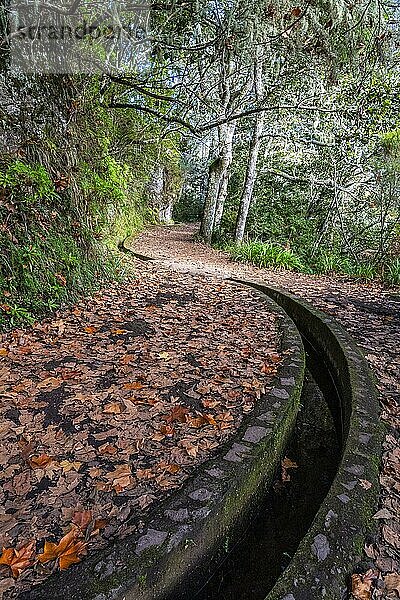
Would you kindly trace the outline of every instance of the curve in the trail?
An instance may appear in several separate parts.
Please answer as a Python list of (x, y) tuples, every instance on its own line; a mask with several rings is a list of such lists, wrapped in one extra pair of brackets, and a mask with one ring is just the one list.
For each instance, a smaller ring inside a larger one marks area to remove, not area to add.
[(292, 431), (298, 410), (305, 365), (305, 354), (300, 332), (305, 345), (311, 347), (319, 362), (328, 371), (337, 391), (338, 401), (331, 407), (342, 442), (343, 452), (337, 475), (308, 532), (303, 539), (293, 559), (265, 600), (340, 600), (346, 592), (348, 574), (361, 558), (365, 537), (374, 528), (371, 518), (376, 508), (379, 490), (378, 471), (383, 432), (379, 425), (379, 408), (374, 379), (364, 358), (349, 335), (331, 318), (294, 296), (259, 283), (230, 279), (240, 285), (250, 286), (264, 296), (266, 302), (274, 302), (282, 308), (282, 321), (285, 325), (284, 341), (291, 350), (296, 349), (296, 357), (287, 355), (274, 391), (266, 395), (238, 432), (236, 438), (209, 463), (203, 465), (184, 488), (162, 505), (145, 525), (139, 539), (131, 538), (117, 543), (100, 556), (90, 558), (75, 569), (49, 580), (44, 587), (31, 593), (30, 600), (67, 597), (71, 600), (165, 600), (189, 600), (204, 581), (205, 572), (204, 565), (212, 561), (217, 564), (230, 542), (247, 523), (252, 511), (266, 492)]

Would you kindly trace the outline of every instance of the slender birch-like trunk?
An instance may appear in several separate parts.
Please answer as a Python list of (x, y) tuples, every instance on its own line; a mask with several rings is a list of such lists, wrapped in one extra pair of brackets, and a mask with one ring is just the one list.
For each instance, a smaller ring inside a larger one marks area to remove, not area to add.
[(221, 223), (224, 207), (228, 192), (228, 188), (230, 176), (230, 169), (233, 158), (233, 143), (236, 126), (236, 123), (226, 125), (227, 131), (225, 141), (225, 157), (224, 170), (221, 177), (220, 186), (217, 202), (213, 229), (215, 230), (219, 228)]
[[(254, 188), (257, 176), (257, 165), (265, 123), (265, 112), (260, 112), (257, 116), (254, 125), (250, 147), (249, 156), (245, 179), (236, 223), (235, 238), (236, 243), (243, 242), (247, 219), (253, 196)], [(262, 98), (264, 93), (263, 74), (263, 67), (264, 55), (262, 46), (258, 46), (255, 59), (255, 90), (258, 98)]]

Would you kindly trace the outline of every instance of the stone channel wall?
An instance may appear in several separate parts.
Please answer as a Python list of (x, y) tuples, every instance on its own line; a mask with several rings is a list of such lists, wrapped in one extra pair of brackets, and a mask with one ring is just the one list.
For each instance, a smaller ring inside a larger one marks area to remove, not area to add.
[(349, 574), (362, 560), (365, 538), (376, 530), (376, 524), (371, 517), (377, 509), (379, 493), (379, 469), (384, 428), (379, 423), (380, 410), (374, 376), (360, 351), (346, 331), (327, 315), (315, 309), (305, 301), (276, 289), (255, 283), (250, 285), (266, 294), (276, 301), (294, 321), (299, 331), (318, 353), (333, 378), (341, 401), (338, 410), (342, 427), (343, 455), (336, 478), (309, 531), (301, 543), (292, 561), (266, 600), (341, 600), (347, 597), (347, 587)]

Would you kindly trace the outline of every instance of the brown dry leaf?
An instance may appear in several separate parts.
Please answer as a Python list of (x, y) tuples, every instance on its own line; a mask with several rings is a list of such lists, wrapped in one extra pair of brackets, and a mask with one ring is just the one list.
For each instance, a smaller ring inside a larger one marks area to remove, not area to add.
[(268, 359), (273, 363), (277, 363), (281, 361), (281, 356), (277, 353), (271, 353), (268, 355)]
[(35, 561), (35, 547), (36, 545), (35, 541), (30, 541), (17, 549), (11, 548), (4, 549), (0, 558), (0, 565), (6, 565), (10, 567), (12, 575), (15, 579), (27, 568), (33, 565)]
[(97, 330), (97, 328), (92, 326), (86, 326), (84, 329), (85, 332), (89, 334), (94, 334)]
[(108, 524), (109, 523), (109, 519), (104, 518), (102, 519), (96, 519), (94, 523), (93, 530), (94, 531), (98, 531), (105, 528)]
[(390, 593), (391, 592), (396, 592), (398, 597), (400, 598), (400, 574), (395, 572), (391, 573), (390, 573), (383, 577), (385, 585), (385, 591)]
[(276, 367), (267, 363), (264, 363), (261, 368), (261, 372), (265, 374), (272, 374), (276, 372), (277, 371)]
[(83, 532), (85, 532), (88, 526), (91, 522), (93, 518), (93, 515), (91, 510), (83, 510), (85, 511), (81, 511), (75, 512), (75, 513), (72, 520), (73, 524), (77, 525), (81, 530)]
[(129, 364), (133, 359), (134, 361), (135, 356), (131, 354), (127, 354), (121, 358), (121, 363), (124, 364)]
[(300, 17), (302, 13), (302, 9), (299, 7), (294, 7), (291, 11), (291, 15), (296, 18)]
[(89, 473), (90, 477), (94, 478), (98, 477), (102, 475), (102, 471), (100, 468), (96, 467), (93, 467), (89, 469)]
[(153, 473), (152, 469), (148, 468), (150, 469), (137, 469), (136, 472), (136, 477), (139, 479), (151, 479), (155, 478), (155, 474)]
[(67, 473), (72, 470), (78, 471), (82, 464), (82, 462), (75, 461), (71, 462), (66, 460), (59, 462), (59, 466), (63, 469), (64, 473)]
[(371, 600), (372, 596), (372, 584), (373, 580), (377, 578), (377, 572), (371, 569), (367, 573), (363, 574), (353, 574), (351, 579), (352, 587), (351, 591), (353, 596), (355, 600)]
[(103, 412), (107, 414), (120, 414), (122, 411), (124, 407), (118, 402), (112, 402), (114, 403), (110, 403), (105, 406)]
[(41, 563), (45, 563), (57, 559), (59, 560), (59, 566), (61, 570), (64, 570), (73, 564), (80, 562), (81, 558), (86, 552), (86, 544), (82, 541), (80, 532), (78, 528), (74, 526), (60, 541), (58, 544), (45, 541), (44, 552), (37, 557)]
[(174, 464), (170, 464), (166, 462), (162, 461), (156, 465), (156, 469), (168, 472), (172, 474), (174, 474), (178, 473), (181, 469), (180, 465)]
[(143, 388), (144, 386), (143, 384), (137, 381), (136, 382), (128, 383), (124, 384), (124, 389), (131, 390), (139, 390)]
[(394, 521), (384, 525), (382, 529), (382, 533), (384, 538), (386, 542), (394, 548), (400, 549), (400, 525)]
[(49, 456), (45, 454), (44, 454), (37, 456), (33, 456), (29, 458), (28, 462), (32, 469), (38, 469), (46, 467), (48, 465), (53, 461), (52, 457)]
[(114, 446), (110, 444), (104, 444), (98, 448), (99, 453), (102, 455), (113, 455), (118, 453), (118, 449)]
[(360, 486), (364, 488), (365, 490), (369, 490), (372, 486), (373, 484), (367, 480), (364, 480), (360, 479), (359, 482)]
[(163, 436), (170, 437), (174, 437), (172, 436), (176, 433), (175, 432), (174, 428), (169, 425), (161, 425), (160, 428), (160, 432)]
[(197, 456), (198, 452), (198, 445), (195, 445), (188, 441), (184, 440), (181, 443), (181, 445), (186, 451), (188, 455), (194, 458)]
[(167, 423), (171, 423), (178, 422), (183, 423), (187, 422), (187, 416), (189, 412), (189, 410), (188, 409), (184, 407), (179, 405), (174, 407), (173, 408), (171, 412), (165, 419)]
[(288, 472), (289, 469), (294, 469), (298, 468), (298, 464), (286, 457), (281, 461), (282, 475), (282, 482), (287, 482), (291, 481), (291, 477), (289, 473)]
[(56, 388), (60, 386), (62, 382), (62, 380), (54, 377), (48, 377), (41, 382), (37, 384), (37, 388), (39, 389), (52, 388)]
[(0, 356), (7, 357), (9, 353), (7, 349), (5, 348), (0, 348)]

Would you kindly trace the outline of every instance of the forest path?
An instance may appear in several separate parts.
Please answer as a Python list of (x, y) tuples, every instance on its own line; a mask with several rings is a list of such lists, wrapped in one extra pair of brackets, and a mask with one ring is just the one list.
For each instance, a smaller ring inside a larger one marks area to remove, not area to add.
[[(29, 597), (31, 587), (49, 577), (53, 569), (62, 568), (65, 552), (77, 563), (86, 551), (90, 554), (109, 545), (114, 540), (139, 533), (152, 508), (175, 489), (182, 487), (196, 468), (227, 442), (252, 410), (263, 390), (271, 387), (280, 362), (280, 319), (256, 292), (216, 278), (178, 272), (150, 262), (142, 264), (132, 281), (117, 282), (27, 329), (17, 329), (0, 335), (0, 600)], [(42, 555), (45, 541), (58, 542), (57, 548), (48, 555)], [(25, 559), (20, 561), (13, 550), (23, 547)]]
[[(376, 558), (376, 565), (383, 575), (395, 572), (400, 573), (399, 551), (400, 547), (400, 526), (397, 518), (400, 513), (400, 449), (396, 432), (399, 425), (400, 371), (400, 291), (385, 287), (375, 282), (362, 283), (344, 276), (314, 276), (285, 271), (275, 271), (232, 262), (227, 254), (195, 241), (199, 226), (193, 223), (173, 226), (151, 228), (126, 245), (135, 252), (157, 259), (163, 266), (183, 272), (201, 273), (223, 278), (233, 276), (263, 281), (270, 285), (279, 287), (307, 300), (316, 307), (333, 316), (356, 340), (377, 377), (382, 409), (382, 419), (388, 426), (383, 449), (383, 463), (381, 473), (381, 511), (375, 516), (381, 520), (381, 538), (367, 551), (370, 558)], [(400, 580), (397, 576), (397, 586)]]

